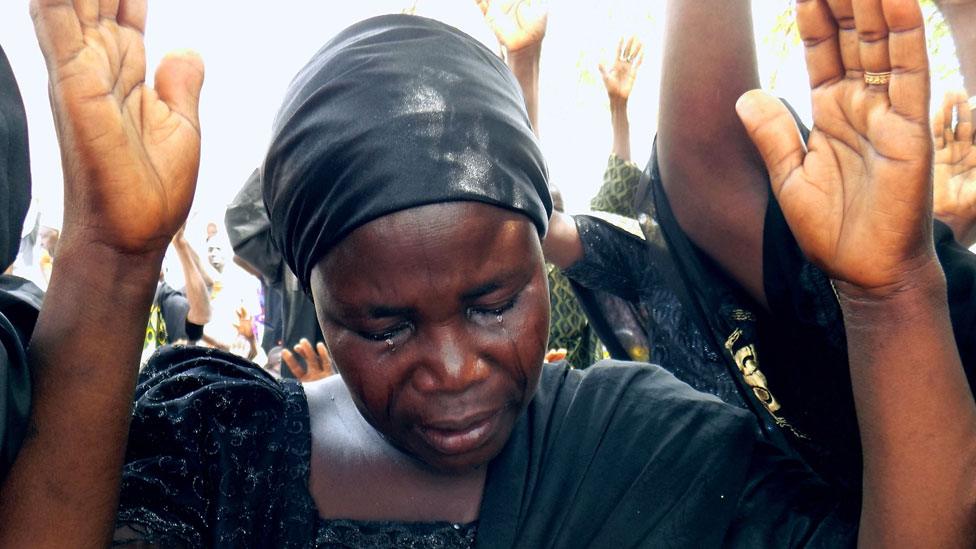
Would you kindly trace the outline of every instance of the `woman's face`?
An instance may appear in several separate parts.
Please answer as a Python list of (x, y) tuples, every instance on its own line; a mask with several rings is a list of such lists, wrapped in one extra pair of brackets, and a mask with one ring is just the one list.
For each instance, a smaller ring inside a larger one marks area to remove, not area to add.
[(534, 225), (525, 216), (475, 201), (420, 206), (383, 217), (356, 229), (315, 265), (311, 285), (319, 321), (329, 350), (363, 417), (397, 447), (441, 471), (464, 472), (487, 462), (501, 451), (514, 425), (536, 390), (546, 347), (549, 318), (549, 298), (540, 242)]

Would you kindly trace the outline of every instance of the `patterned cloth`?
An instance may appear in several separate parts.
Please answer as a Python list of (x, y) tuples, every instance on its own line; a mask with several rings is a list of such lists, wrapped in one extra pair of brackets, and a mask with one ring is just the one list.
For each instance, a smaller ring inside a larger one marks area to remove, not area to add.
[[(586, 315), (580, 305), (568, 278), (555, 267), (549, 264), (548, 273), (552, 311), (549, 338), (549, 349), (567, 349), (566, 360), (575, 368), (585, 368), (594, 362), (605, 358), (601, 342), (589, 324)], [(621, 160), (616, 154), (611, 154), (605, 171), (603, 184), (590, 203), (591, 209), (634, 218), (633, 199), (642, 171), (633, 162)], [(647, 359), (646, 355), (638, 358)]]
[(612, 213), (631, 218), (636, 218), (634, 207), (634, 196), (642, 174), (641, 170), (633, 161), (626, 161), (611, 152), (604, 175), (604, 182), (598, 192), (590, 202), (590, 206), (592, 210)]

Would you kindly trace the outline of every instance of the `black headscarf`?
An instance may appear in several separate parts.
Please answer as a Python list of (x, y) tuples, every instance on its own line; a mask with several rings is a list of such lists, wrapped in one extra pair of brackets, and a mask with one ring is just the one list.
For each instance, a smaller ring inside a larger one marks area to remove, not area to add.
[(379, 217), (416, 206), (451, 201), (479, 201), (521, 212), (531, 219), (543, 237), (552, 207), (547, 185), (547, 171), (540, 147), (530, 128), (518, 82), (501, 59), (468, 35), (441, 23), (416, 16), (390, 15), (369, 19), (346, 29), (319, 51), (293, 82), (275, 122), (272, 141), (263, 167), (264, 199), (270, 215), (272, 234), (289, 265), (307, 290), (312, 267), (327, 251), (352, 230)]
[(19, 249), (22, 227), (30, 202), (31, 186), (26, 115), (18, 86), (6, 56), (0, 47), (0, 273), (13, 263)]

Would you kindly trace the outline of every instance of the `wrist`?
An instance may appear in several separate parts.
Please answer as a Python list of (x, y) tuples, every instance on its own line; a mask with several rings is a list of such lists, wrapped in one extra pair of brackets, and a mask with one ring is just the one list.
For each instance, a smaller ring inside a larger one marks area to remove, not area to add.
[(611, 113), (617, 115), (621, 115), (626, 116), (629, 98), (625, 97), (611, 95), (609, 98), (609, 102)]
[(885, 326), (906, 322), (914, 322), (923, 317), (930, 317), (935, 310), (948, 308), (946, 278), (940, 264), (933, 258), (907, 274), (901, 282), (892, 284), (882, 288), (861, 288), (851, 284), (839, 281), (832, 282), (843, 313), (847, 330), (861, 328), (885, 330)]

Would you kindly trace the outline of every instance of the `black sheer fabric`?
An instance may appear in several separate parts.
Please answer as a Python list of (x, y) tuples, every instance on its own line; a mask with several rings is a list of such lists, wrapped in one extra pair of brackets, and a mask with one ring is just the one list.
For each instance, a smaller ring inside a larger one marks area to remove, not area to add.
[(543, 370), (539, 391), (500, 455), (490, 463), (478, 524), (371, 522), (321, 519), (308, 492), (310, 441), (308, 409), (300, 384), (274, 379), (236, 356), (200, 348), (166, 347), (151, 359), (139, 382), (123, 477), (116, 543), (150, 542), (167, 547), (531, 547), (622, 546), (840, 547), (854, 543), (858, 510), (838, 505), (833, 493), (800, 463), (786, 458), (758, 437), (751, 415), (691, 389), (657, 366), (605, 361), (583, 372), (549, 364)]
[(637, 305), (636, 309), (649, 344), (650, 361), (663, 367), (694, 388), (720, 397), (724, 401), (745, 407), (742, 395), (720, 355), (721, 349), (705, 338), (692, 318), (687, 314), (675, 289), (671, 265), (666, 251), (653, 242), (642, 240), (617, 227), (596, 218), (580, 215), (575, 218), (584, 251), (584, 258), (563, 272), (573, 281), (585, 287), (609, 292)]

